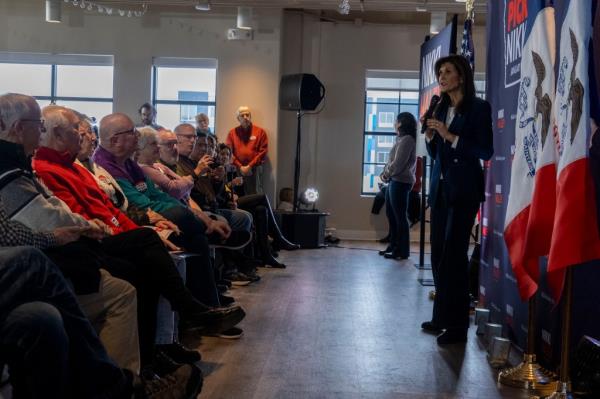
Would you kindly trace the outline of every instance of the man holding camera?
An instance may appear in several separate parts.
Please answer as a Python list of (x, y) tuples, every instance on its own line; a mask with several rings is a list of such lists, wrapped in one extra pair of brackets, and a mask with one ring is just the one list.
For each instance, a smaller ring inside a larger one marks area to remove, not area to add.
[(213, 153), (208, 153), (207, 134), (201, 133), (197, 134), (196, 129), (190, 124), (180, 124), (174, 130), (177, 137), (177, 149), (179, 153), (176, 171), (180, 176), (192, 176), (194, 183), (191, 193), (191, 198), (204, 210), (223, 216), (228, 222), (233, 231), (250, 231), (252, 226), (252, 217), (250, 213), (239, 209), (219, 209), (217, 199), (217, 195), (223, 188), (225, 173), (224, 166), (218, 163)]
[(237, 111), (237, 119), (240, 125), (230, 130), (225, 143), (231, 148), (233, 156), (233, 164), (239, 168), (240, 172), (244, 178), (244, 190), (246, 195), (263, 193), (262, 174), (262, 166), (266, 159), (268, 151), (268, 138), (264, 129), (252, 123), (250, 108), (246, 106), (240, 106)]

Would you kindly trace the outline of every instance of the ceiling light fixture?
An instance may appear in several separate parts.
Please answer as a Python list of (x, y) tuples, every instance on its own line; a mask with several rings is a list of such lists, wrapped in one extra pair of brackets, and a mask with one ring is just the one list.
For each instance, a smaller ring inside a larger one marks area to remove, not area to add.
[(46, 22), (56, 23), (60, 23), (62, 19), (61, 16), (61, 5), (60, 0), (46, 0), (45, 5), (46, 16), (45, 17)]
[(210, 11), (211, 9), (211, 5), (209, 0), (205, 0), (207, 1), (198, 1), (194, 8), (198, 11)]
[(237, 28), (242, 29), (251, 29), (253, 28), (252, 17), (253, 13), (252, 12), (252, 8), (250, 7), (238, 7), (237, 22)]
[(342, 0), (339, 5), (338, 7), (339, 9), (339, 13), (343, 15), (347, 15), (350, 13), (351, 7), (349, 1), (350, 0)]

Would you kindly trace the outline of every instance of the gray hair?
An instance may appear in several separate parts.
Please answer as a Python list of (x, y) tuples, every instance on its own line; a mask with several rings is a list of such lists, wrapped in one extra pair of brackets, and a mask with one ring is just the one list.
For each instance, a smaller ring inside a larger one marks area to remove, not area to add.
[(148, 144), (150, 139), (152, 138), (156, 139), (157, 142), (158, 140), (158, 132), (154, 129), (152, 127), (146, 126), (147, 127), (142, 127), (137, 129), (139, 133), (138, 142), (138, 150), (141, 150), (145, 148)]
[(66, 111), (69, 111), (69, 109), (65, 107), (56, 105), (50, 105), (42, 108), (42, 114), (45, 120), (46, 133), (44, 136), (43, 141), (44, 141), (43, 145), (47, 144), (47, 143), (51, 136), (55, 136), (54, 135), (56, 128), (67, 128), (69, 124), (69, 121), (66, 116)]
[(8, 93), (0, 96), (0, 119), (3, 123), (5, 129), (0, 128), (0, 138), (5, 138), (14, 124), (26, 114), (32, 111), (37, 104), (34, 98), (26, 95), (15, 93)]

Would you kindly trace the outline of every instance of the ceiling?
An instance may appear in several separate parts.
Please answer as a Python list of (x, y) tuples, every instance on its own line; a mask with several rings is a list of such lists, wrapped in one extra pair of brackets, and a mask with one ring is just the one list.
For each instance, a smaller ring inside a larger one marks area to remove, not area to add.
[[(377, 12), (388, 12), (393, 11), (416, 12), (417, 6), (424, 7), (429, 11), (446, 11), (450, 13), (463, 13), (465, 9), (465, 4), (451, 0), (349, 0), (352, 12), (372, 11)], [(208, 0), (213, 8), (226, 7), (249, 6), (257, 8), (292, 8), (318, 10), (337, 10), (341, 0), (222, 0)], [(144, 3), (148, 5), (149, 9), (167, 9), (171, 11), (177, 11), (194, 10), (193, 6), (199, 2), (205, 4), (207, 0), (106, 0), (94, 0), (94, 2), (104, 5), (119, 7), (129, 7), (134, 8), (139, 7)], [(485, 0), (475, 0), (475, 9), (477, 13), (485, 13), (487, 6)]]

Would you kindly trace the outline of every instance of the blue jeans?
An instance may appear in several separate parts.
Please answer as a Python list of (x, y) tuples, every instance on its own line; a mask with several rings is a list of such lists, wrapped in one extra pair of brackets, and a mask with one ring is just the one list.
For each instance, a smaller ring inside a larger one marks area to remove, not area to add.
[(403, 258), (408, 258), (410, 253), (410, 237), (409, 224), (407, 216), (408, 200), (408, 195), (412, 185), (407, 183), (403, 183), (395, 181), (391, 181), (386, 192), (386, 213), (390, 227), (390, 245), (394, 254)]
[(240, 209), (233, 210), (227, 209), (218, 209), (217, 213), (225, 218), (233, 231), (251, 231), (253, 222), (253, 218), (251, 213), (247, 211)]
[[(157, 310), (157, 321), (155, 342), (157, 345), (170, 344), (177, 341), (178, 333), (178, 321), (177, 314), (172, 309), (171, 305), (167, 299), (161, 296), (158, 303)], [(176, 268), (185, 283), (186, 275), (186, 262), (185, 258), (175, 254), (171, 254)]]
[(16, 247), (12, 248), (0, 248), (0, 324), (0, 358), (8, 363), (15, 383), (15, 393), (21, 392), (34, 398), (105, 398), (118, 397), (131, 387), (131, 380), (110, 359), (91, 325), (79, 307), (74, 294), (58, 269), (42, 252), (31, 247)]

